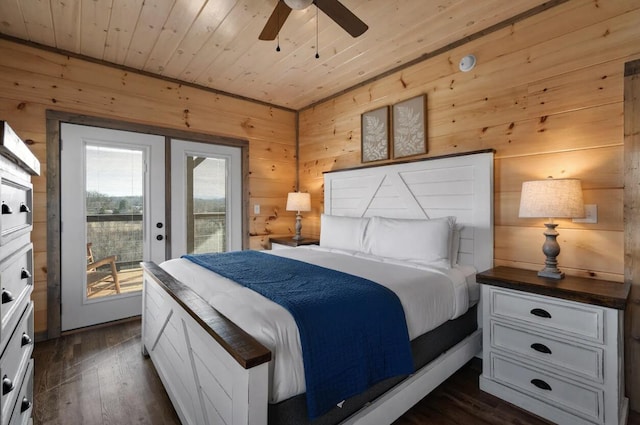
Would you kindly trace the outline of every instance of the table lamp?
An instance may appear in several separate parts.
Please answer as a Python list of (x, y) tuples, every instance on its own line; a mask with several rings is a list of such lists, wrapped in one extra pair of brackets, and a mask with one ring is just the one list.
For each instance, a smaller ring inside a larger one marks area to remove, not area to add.
[(295, 240), (299, 240), (303, 239), (300, 233), (302, 225), (301, 224), (301, 216), (300, 212), (307, 211), (311, 211), (310, 197), (309, 193), (294, 192), (290, 192), (287, 199), (286, 210), (289, 211), (297, 211), (296, 218), (295, 230), (295, 234), (292, 239)]
[(549, 222), (545, 223), (546, 229), (544, 233), (546, 238), (542, 248), (543, 252), (546, 256), (545, 267), (538, 272), (538, 276), (554, 279), (563, 279), (564, 273), (557, 268), (558, 263), (556, 258), (560, 252), (560, 247), (557, 241), (558, 233), (555, 229), (557, 224), (553, 223), (553, 218), (573, 218), (584, 217), (584, 206), (580, 179), (557, 179), (549, 178), (542, 180), (523, 182), (520, 202), (519, 217), (524, 218), (534, 218), (549, 217)]

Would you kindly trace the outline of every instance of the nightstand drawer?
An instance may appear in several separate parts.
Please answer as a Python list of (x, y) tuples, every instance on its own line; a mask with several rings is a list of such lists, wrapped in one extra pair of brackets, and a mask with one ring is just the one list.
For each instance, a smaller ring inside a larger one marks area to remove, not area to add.
[(501, 289), (491, 288), (491, 309), (490, 314), (495, 317), (501, 317), (507, 320), (514, 319), (539, 326), (547, 329), (552, 332), (558, 332), (575, 337), (586, 339), (600, 343), (604, 343), (603, 328), (603, 309), (593, 306), (538, 295), (533, 297), (520, 292)]
[(491, 346), (497, 348), (524, 356), (558, 368), (567, 372), (576, 374), (599, 383), (603, 383), (603, 348), (574, 343), (570, 341), (556, 339), (551, 336), (541, 334), (529, 329), (523, 329), (503, 323), (491, 321)]
[(514, 361), (491, 353), (491, 378), (496, 381), (536, 398), (549, 402), (575, 415), (597, 423), (603, 423), (603, 413), (604, 391), (600, 389), (594, 388), (563, 379), (558, 376), (518, 364)]

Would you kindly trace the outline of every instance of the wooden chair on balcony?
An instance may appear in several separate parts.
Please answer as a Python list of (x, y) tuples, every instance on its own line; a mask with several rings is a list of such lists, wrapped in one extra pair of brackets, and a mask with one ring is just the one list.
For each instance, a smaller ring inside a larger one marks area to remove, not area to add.
[[(116, 255), (109, 256), (96, 261), (92, 251), (92, 243), (87, 243), (87, 294), (90, 295), (93, 289), (97, 287), (100, 282), (105, 282), (110, 276), (115, 286), (115, 290), (118, 295), (121, 291), (116, 264)], [(110, 271), (100, 271), (98, 268), (106, 265), (110, 265)]]

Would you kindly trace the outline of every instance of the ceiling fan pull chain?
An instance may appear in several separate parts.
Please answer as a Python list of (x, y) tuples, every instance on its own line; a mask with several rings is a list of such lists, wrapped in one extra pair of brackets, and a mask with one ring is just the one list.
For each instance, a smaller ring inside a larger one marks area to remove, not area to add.
[(316, 51), (315, 58), (318, 59), (319, 59), (319, 39), (318, 34), (319, 34), (318, 30), (319, 24), (319, 17), (318, 8), (316, 5)]
[[(279, 29), (276, 38), (277, 36), (277, 44), (276, 51), (279, 52), (281, 51), (279, 43)], [(278, 8), (276, 8), (277, 12), (277, 17), (279, 23), (280, 21), (280, 12)]]

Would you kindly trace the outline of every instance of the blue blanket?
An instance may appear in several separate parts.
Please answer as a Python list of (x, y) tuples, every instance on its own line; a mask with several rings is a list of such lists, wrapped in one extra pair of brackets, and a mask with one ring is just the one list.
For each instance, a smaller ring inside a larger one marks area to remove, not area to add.
[(358, 394), (377, 382), (390, 377), (408, 374), (414, 372), (405, 315), (399, 299), (393, 292), (381, 285), (359, 277), (299, 261), (254, 251), (239, 251), (220, 254), (185, 255), (185, 258), (253, 290), (286, 308), (293, 316), (298, 326), (301, 342), (307, 391), (306, 395), (309, 418), (318, 417), (346, 398)]

